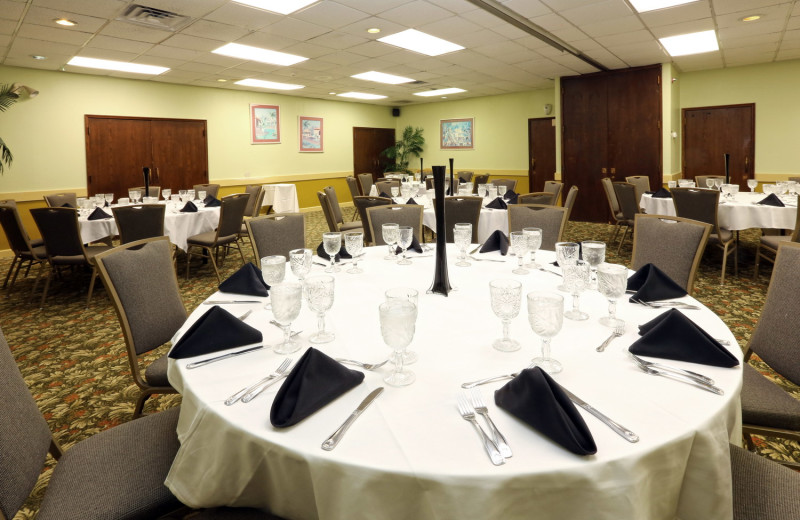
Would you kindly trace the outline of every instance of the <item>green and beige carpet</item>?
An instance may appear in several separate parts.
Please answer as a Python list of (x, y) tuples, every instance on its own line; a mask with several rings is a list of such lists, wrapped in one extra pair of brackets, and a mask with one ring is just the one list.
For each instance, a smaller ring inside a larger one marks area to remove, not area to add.
[[(103, 288), (97, 288), (89, 309), (84, 305), (90, 272), (67, 273), (51, 285), (50, 295), (43, 309), (39, 309), (39, 294), (29, 300), (34, 278), (35, 269), (28, 278), (18, 280), (14, 292), (0, 291), (0, 324), (26, 381), (53, 433), (64, 448), (100, 431), (130, 420), (138, 390), (132, 382), (124, 343), (116, 315)], [(756, 230), (741, 233), (740, 270), (736, 278), (730, 265), (725, 286), (720, 286), (721, 253), (711, 247), (705, 254), (695, 286), (695, 296), (719, 315), (734, 333), (743, 350), (756, 324), (764, 301), (771, 268), (768, 264), (757, 281), (752, 279), (755, 249), (758, 238)], [(187, 310), (193, 309), (216, 290), (217, 282), (210, 266), (193, 262), (191, 279), (185, 280), (185, 257), (179, 257), (179, 285)], [(760, 453), (770, 458), (800, 461), (800, 444), (774, 439), (757, 439)], [(614, 227), (607, 225), (570, 222), (564, 236), (569, 240), (608, 240)], [(48, 463), (32, 495), (16, 519), (32, 519), (46, 488), (53, 462), (48, 456)], [(321, 234), (327, 227), (322, 212), (306, 213), (306, 245), (315, 248), (321, 241)], [(146, 413), (177, 405), (180, 401), (178, 394), (152, 397), (144, 408)], [(630, 264), (631, 246), (629, 238), (618, 257), (615, 248), (609, 248), (606, 261)], [(753, 364), (800, 399), (800, 389), (772, 374), (764, 364), (756, 359)], [(240, 266), (235, 252), (220, 269), (224, 278)], [(11, 260), (1, 259), (0, 272), (4, 276)], [(245, 247), (246, 256), (252, 251)]]

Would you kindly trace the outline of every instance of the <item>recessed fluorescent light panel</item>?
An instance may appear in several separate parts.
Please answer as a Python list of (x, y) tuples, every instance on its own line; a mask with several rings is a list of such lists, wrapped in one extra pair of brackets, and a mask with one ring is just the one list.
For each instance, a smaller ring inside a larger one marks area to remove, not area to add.
[(439, 96), (458, 93), (466, 92), (466, 90), (458, 88), (447, 88), (443, 89), (440, 89), (414, 93), (414, 95), (426, 97)]
[(295, 64), (307, 60), (308, 58), (266, 49), (233, 43), (229, 43), (212, 51), (213, 53), (243, 59), (276, 65), (287, 66)]
[(287, 15), (317, 2), (319, 0), (234, 0), (234, 2), (245, 5), (281, 14)]
[(80, 57), (74, 57), (66, 64), (68, 65), (91, 68), (144, 74), (155, 75), (161, 74), (171, 69), (165, 67), (139, 64), (135, 63)]
[(691, 3), (698, 0), (630, 0), (630, 2), (637, 12), (641, 13), (661, 9), (668, 8)]
[(364, 93), (356, 92), (347, 92), (345, 93), (338, 94), (338, 96), (352, 98), (368, 100), (372, 100), (383, 99), (388, 96), (381, 95)]
[(254, 87), (277, 90), (294, 90), (304, 88), (305, 85), (280, 83), (262, 80), (252, 79), (244, 79), (234, 83), (238, 85)]
[(378, 41), (430, 56), (435, 56), (464, 49), (462, 46), (413, 29), (408, 30), (378, 39)]
[(662, 38), (659, 40), (672, 57), (697, 54), (719, 50), (716, 34), (713, 30), (699, 32)]
[(414, 79), (373, 71), (362, 73), (351, 76), (353, 78), (376, 82), (388, 84), (401, 84), (415, 81)]

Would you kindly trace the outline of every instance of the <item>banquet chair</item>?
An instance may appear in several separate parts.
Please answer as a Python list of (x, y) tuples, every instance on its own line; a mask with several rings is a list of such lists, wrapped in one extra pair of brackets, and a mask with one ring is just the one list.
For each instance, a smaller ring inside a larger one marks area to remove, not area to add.
[[(48, 208), (35, 208), (30, 211), (43, 239), (49, 268), (40, 304), (40, 308), (44, 306), (48, 293), (51, 279), (59, 266), (86, 266), (92, 268), (92, 272), (86, 304), (88, 308), (91, 299), (97, 275), (97, 269), (94, 259), (95, 255), (110, 249), (110, 246), (84, 246), (80, 233), (77, 209), (63, 207), (52, 207)], [(34, 287), (35, 291), (43, 273), (43, 269), (40, 268)]]
[(129, 189), (133, 190), (138, 190), (142, 192), (143, 196), (145, 196), (160, 198), (160, 190), (161, 190), (160, 186), (154, 186), (150, 185), (148, 188), (148, 194), (144, 195), (144, 192), (145, 187), (143, 186), (133, 187)]
[(246, 225), (256, 261), (256, 265), (260, 265), (260, 259), (267, 256), (278, 255), (284, 255), (289, 261), (289, 250), (305, 248), (305, 219), (303, 213), (280, 213), (280, 214), (260, 216), (246, 221)]
[(569, 189), (564, 201), (563, 207), (567, 209), (567, 221), (569, 221), (570, 215), (575, 203), (575, 202), (579, 189), (576, 185), (572, 185)]
[(391, 188), (395, 187), (399, 188), (401, 184), (399, 180), (395, 179), (382, 179), (375, 182), (376, 189), (379, 195), (382, 193), (391, 194)]
[(636, 198), (636, 189), (633, 184), (625, 182), (613, 182), (613, 189), (619, 204), (621, 215), (619, 222), (625, 228), (617, 249), (618, 256), (627, 235), (635, 228), (635, 216), (641, 212), (638, 201)]
[(554, 194), (550, 192), (530, 192), (532, 193), (520, 194), (518, 197), (518, 204), (533, 204), (550, 205), (554, 205), (555, 201)]
[(774, 264), (775, 258), (779, 245), (784, 242), (800, 242), (800, 211), (797, 211), (795, 225), (791, 235), (763, 234), (760, 238), (756, 253), (754, 272), (754, 280), (758, 279), (758, 275), (760, 264), (762, 258), (767, 261)]
[[(358, 196), (363, 195), (359, 191), (358, 183), (354, 177), (349, 176), (345, 178), (351, 194), (351, 198), (354, 199)], [(356, 208), (354, 208), (353, 216), (350, 220), (355, 221), (358, 216), (358, 212)]]
[(783, 467), (775, 462), (729, 443), (729, 451), (731, 463), (733, 506), (733, 520), (791, 520), (796, 519), (800, 510), (800, 474)]
[(389, 205), (393, 203), (392, 199), (383, 197), (369, 196), (360, 196), (358, 197), (354, 197), (353, 203), (359, 213), (362, 223), (367, 223), (364, 227), (364, 240), (366, 244), (372, 244), (373, 240), (366, 213), (367, 209), (371, 207)]
[(362, 173), (358, 175), (358, 179), (360, 186), (362, 195), (369, 195), (374, 182), (372, 173)]
[(638, 205), (641, 199), (642, 195), (646, 192), (651, 191), (650, 184), (650, 180), (648, 176), (629, 176), (625, 177), (625, 181), (629, 183), (634, 185), (635, 189), (636, 199)]
[(366, 209), (367, 219), (375, 245), (386, 245), (382, 235), (382, 225), (386, 223), (396, 223), (402, 226), (411, 226), (414, 234), (420, 242), (422, 239), (422, 229), (423, 207), (420, 205), (390, 204), (390, 205), (370, 207)]
[(609, 241), (612, 243), (615, 241), (622, 224), (622, 213), (620, 210), (617, 198), (613, 188), (613, 184), (610, 178), (606, 177), (600, 180), (605, 192), (612, 218), (614, 221), (615, 226), (613, 235)]
[(245, 237), (250, 241), (250, 237), (244, 221), (251, 218), (258, 216), (263, 202), (265, 191), (261, 185), (247, 185), (245, 188), (245, 193), (249, 196), (245, 207), (244, 220), (241, 225), (239, 236), (240, 242)]
[(360, 228), (362, 227), (362, 222), (352, 222), (354, 221), (344, 223), (341, 209), (335, 189), (331, 186), (326, 186), (323, 190), (327, 197), (334, 218), (340, 230), (343, 231)]
[[(332, 187), (325, 187), (323, 191), (317, 192), (319, 201), (329, 227), (329, 231), (334, 232), (341, 232), (353, 230), (358, 230), (362, 228), (363, 222), (343, 222), (341, 211), (337, 202), (334, 207), (330, 196), (331, 192), (335, 196), (335, 192)], [(336, 209), (339, 210), (337, 214)]]
[(197, 184), (193, 186), (196, 196), (199, 191), (205, 191), (207, 196), (212, 196), (216, 198), (219, 198), (218, 194), (220, 186), (219, 184)]
[(490, 182), (497, 187), (501, 185), (506, 186), (507, 190), (515, 190), (517, 185), (517, 180), (511, 179), (495, 179)]
[(556, 243), (562, 241), (563, 232), (567, 219), (567, 210), (562, 207), (546, 205), (528, 204), (510, 205), (508, 209), (509, 233), (513, 231), (520, 231), (528, 226), (542, 229), (542, 238), (541, 249), (554, 251)]
[(654, 264), (691, 295), (698, 267), (712, 227), (710, 224), (679, 217), (637, 214), (635, 220), (631, 269), (636, 270), (649, 263)]
[(543, 191), (550, 192), (554, 194), (554, 200), (553, 205), (557, 204), (563, 187), (563, 183), (557, 181), (549, 180), (544, 183)]
[(122, 206), (112, 208), (112, 212), (118, 228), (121, 244), (152, 237), (164, 236), (164, 224), (166, 205), (158, 204), (141, 204), (143, 205)]
[[(186, 278), (189, 279), (190, 263), (192, 255), (197, 255), (210, 259), (218, 280), (221, 284), (221, 279), (215, 257), (218, 257), (219, 247), (224, 247), (226, 256), (230, 248), (235, 247), (238, 251), (244, 265), (245, 261), (238, 239), (248, 198), (246, 193), (227, 195), (221, 199), (219, 223), (217, 229), (192, 236), (187, 239), (186, 262)], [(200, 253), (192, 253), (193, 248), (200, 249)]]
[(720, 284), (724, 285), (728, 256), (733, 254), (734, 262), (734, 272), (738, 277), (738, 249), (735, 234), (729, 230), (720, 227), (717, 218), (720, 192), (716, 190), (689, 188), (673, 188), (671, 191), (677, 216), (683, 217), (711, 224), (712, 228), (708, 242), (713, 245), (722, 249), (723, 254), (721, 280)]
[(472, 224), (472, 234), (471, 243), (478, 243), (478, 230), (480, 217), (483, 201), (481, 197), (464, 196), (446, 197), (444, 202), (445, 212), (445, 235), (447, 243), (454, 243), (454, 225), (457, 223), (468, 223)]
[(791, 181), (800, 182), (800, 177), (789, 177), (788, 180)]
[(457, 178), (462, 182), (471, 182), (474, 175), (474, 172), (470, 171), (461, 171), (457, 172)]
[[(772, 276), (760, 317), (750, 339), (744, 356), (743, 375), (743, 385), (741, 393), (742, 419), (742, 431), (749, 449), (754, 450), (752, 435), (775, 437), (800, 442), (800, 401), (748, 363), (754, 353), (775, 372), (794, 385), (800, 385), (800, 365), (797, 358), (797, 347), (800, 343), (800, 330), (793, 319), (800, 310), (800, 279), (797, 275), (800, 270), (800, 243), (786, 242), (779, 245)], [(795, 469), (800, 469), (800, 464), (793, 462), (781, 462)]]
[(20, 218), (15, 201), (11, 200), (0, 200), (0, 222), (13, 255), (12, 261), (7, 272), (2, 288), (8, 287), (10, 281), (9, 295), (12, 291), (20, 270), (25, 262), (27, 262), (25, 277), (29, 272), (31, 267), (35, 264), (39, 264), (41, 270), (46, 260), (46, 251), (42, 241), (37, 241), (36, 245), (29, 237)]
[(695, 177), (695, 183), (696, 187), (701, 188), (707, 188), (707, 179), (711, 178), (712, 179), (722, 179), (724, 183), (725, 176), (717, 175), (701, 175)]
[(0, 408), (0, 472), (3, 476), (0, 488), (0, 520), (10, 520), (20, 510), (36, 485), (49, 453), (57, 460), (36, 516), (39, 520), (153, 519), (183, 506), (163, 484), (179, 447), (176, 431), (179, 413), (178, 407), (119, 425), (90, 436), (73, 445), (67, 451), (62, 449), (52, 434), (21, 374), (4, 335), (0, 329), (0, 376), (3, 382)]
[(48, 207), (62, 207), (66, 204), (69, 204), (70, 207), (76, 209), (78, 208), (77, 197), (76, 193), (58, 193), (56, 194), (44, 195), (44, 199)]
[(474, 177), (473, 184), (473, 194), (477, 194), (478, 190), (478, 186), (481, 184), (487, 184), (489, 180), (490, 174), (479, 174)]

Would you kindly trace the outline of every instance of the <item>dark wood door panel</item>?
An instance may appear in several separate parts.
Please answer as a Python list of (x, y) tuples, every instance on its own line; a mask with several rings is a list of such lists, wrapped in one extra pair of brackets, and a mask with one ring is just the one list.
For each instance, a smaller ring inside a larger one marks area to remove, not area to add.
[(543, 190), (545, 181), (553, 180), (556, 168), (555, 153), (555, 127), (553, 126), (554, 118), (528, 119), (529, 157), (529, 192), (538, 192)]
[(208, 183), (208, 171), (206, 121), (184, 121), (154, 120), (152, 124), (152, 143), (153, 157), (152, 166), (158, 169), (158, 183), (163, 188), (169, 188), (173, 190), (186, 189), (196, 184)]
[(382, 177), (387, 165), (394, 164), (392, 160), (385, 157), (382, 153), (385, 149), (395, 144), (395, 129), (385, 128), (353, 127), (353, 142), (354, 174), (365, 173), (373, 173), (373, 178)]
[(90, 196), (99, 193), (114, 193), (116, 198), (127, 197), (129, 187), (141, 185), (143, 178), (141, 166), (152, 163), (150, 124), (149, 120), (131, 119), (112, 119), (87, 116), (85, 121), (86, 125), (87, 181), (87, 191)]

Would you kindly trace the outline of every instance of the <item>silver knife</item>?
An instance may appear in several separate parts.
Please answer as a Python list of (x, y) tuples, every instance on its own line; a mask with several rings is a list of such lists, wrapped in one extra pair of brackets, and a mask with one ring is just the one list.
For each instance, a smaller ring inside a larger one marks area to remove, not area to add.
[(262, 301), (252, 300), (208, 300), (202, 303), (206, 305), (217, 304), (241, 304), (258, 303), (262, 303)]
[(263, 349), (263, 345), (257, 345), (259, 346), (252, 347), (242, 350), (236, 352), (230, 353), (196, 362), (190, 363), (186, 365), (186, 369), (192, 369), (206, 365), (214, 362), (233, 357), (258, 350)]
[(562, 388), (571, 401), (585, 410), (597, 418), (622, 437), (629, 442), (634, 443), (639, 441), (638, 435), (606, 416), (584, 401), (562, 386)]
[(321, 445), (322, 449), (329, 451), (333, 450), (337, 446), (341, 439), (352, 424), (363, 412), (383, 391), (385, 387), (379, 387), (371, 392), (358, 406), (338, 429), (327, 439)]
[(472, 255), (478, 251), (484, 244), (480, 244), (472, 250), (467, 254)]

